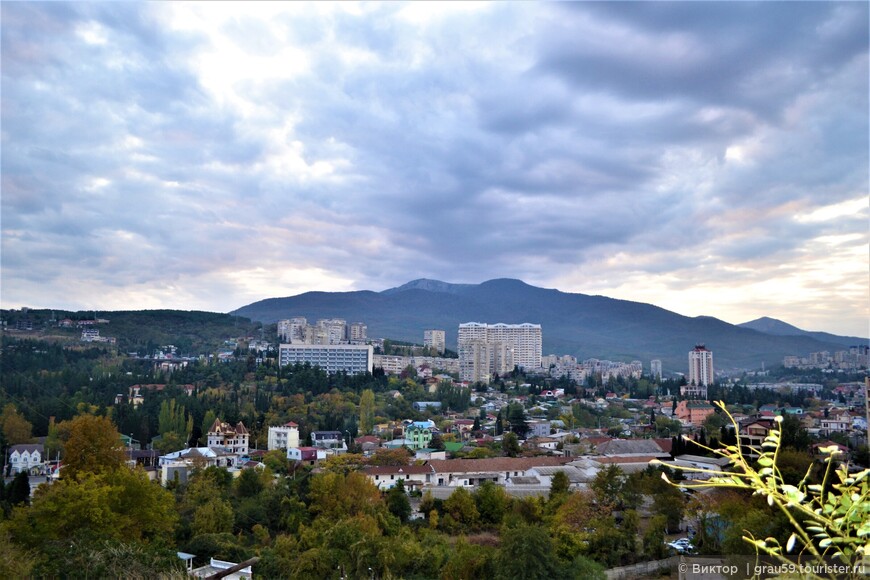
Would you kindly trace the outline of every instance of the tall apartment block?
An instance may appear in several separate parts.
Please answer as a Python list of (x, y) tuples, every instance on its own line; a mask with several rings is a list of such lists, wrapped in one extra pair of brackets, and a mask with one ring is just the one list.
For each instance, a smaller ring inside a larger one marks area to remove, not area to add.
[(446, 348), (446, 332), (443, 330), (436, 330), (424, 330), (424, 342), (423, 340), (424, 347), (435, 349), (439, 354), (443, 354)]
[(303, 317), (294, 317), (292, 318), (278, 321), (278, 325), (277, 332), (282, 341), (289, 343), (299, 342), (303, 342), (305, 337), (305, 329), (307, 326), (307, 320)]
[(662, 376), (662, 364), (661, 360), (657, 359), (650, 360), (650, 374), (653, 379), (657, 380), (661, 380)]
[(472, 322), (459, 325), (458, 343), (461, 380), (488, 382), (493, 374), (504, 374), (517, 366), (528, 369), (540, 368), (542, 356), (542, 330), (540, 325), (527, 323), (519, 324), (509, 324), (499, 323), (490, 325), (483, 323)]
[(714, 384), (713, 356), (711, 351), (705, 348), (704, 344), (698, 344), (688, 354), (689, 371), (687, 379), (689, 384), (681, 388), (681, 394), (685, 396), (697, 397), (703, 399), (707, 399), (707, 386)]
[(367, 325), (361, 322), (355, 322), (350, 325), (349, 328), (348, 334), (350, 342), (355, 343), (364, 343), (367, 339)]

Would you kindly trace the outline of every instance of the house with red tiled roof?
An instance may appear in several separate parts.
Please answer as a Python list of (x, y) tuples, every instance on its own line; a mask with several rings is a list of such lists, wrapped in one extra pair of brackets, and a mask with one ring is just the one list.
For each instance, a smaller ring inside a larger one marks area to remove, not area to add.
[(425, 485), (431, 485), (433, 481), (434, 471), (432, 465), (403, 465), (401, 466), (374, 466), (366, 467), (363, 472), (375, 486), (382, 490), (391, 488), (401, 481), (406, 488), (419, 488)]
[(503, 486), (508, 478), (525, 476), (527, 471), (534, 467), (539, 467), (563, 465), (571, 461), (571, 457), (561, 457), (541, 456), (539, 457), (519, 457), (515, 458), (505, 457), (498, 458), (434, 460), (427, 462), (434, 470), (434, 485), (456, 487), (473, 487), (479, 485), (485, 481), (490, 481)]

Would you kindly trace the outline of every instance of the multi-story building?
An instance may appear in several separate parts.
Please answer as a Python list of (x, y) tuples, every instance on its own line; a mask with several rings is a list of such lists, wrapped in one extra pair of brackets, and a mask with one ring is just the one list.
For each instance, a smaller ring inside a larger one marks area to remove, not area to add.
[(679, 402), (675, 410), (674, 414), (678, 419), (684, 423), (696, 426), (701, 426), (709, 415), (713, 414), (715, 411), (714, 407), (708, 403), (699, 401), (690, 401), (684, 400)]
[(705, 348), (704, 344), (700, 344), (688, 353), (689, 372), (687, 378), (688, 384), (681, 388), (681, 395), (686, 396), (707, 399), (707, 387), (714, 384), (713, 356), (711, 351)]
[(293, 422), (289, 422), (284, 425), (273, 427), (269, 427), (268, 434), (268, 441), (267, 446), (268, 450), (285, 449), (299, 446), (299, 431), (298, 424)]
[(351, 343), (364, 343), (367, 339), (367, 325), (361, 322), (355, 322), (350, 325), (349, 330), (349, 339)]
[(542, 334), (541, 325), (528, 323), (518, 324), (509, 324), (499, 323), (491, 325), (482, 323), (472, 322), (459, 325), (458, 344), (460, 364), (460, 379), (468, 381), (480, 381), (487, 382), (493, 373), (501, 374), (511, 371), (515, 365), (530, 370), (541, 368)]
[(336, 345), (347, 342), (347, 338), (348, 334), (346, 321), (343, 319), (322, 319), (317, 321), (316, 327), (322, 328), (326, 338), (326, 344)]
[(431, 330), (424, 330), (424, 341), (423, 343), (425, 347), (435, 349), (438, 354), (443, 354), (446, 348), (446, 332), (443, 330), (429, 329)]
[(315, 447), (327, 449), (346, 449), (346, 443), (343, 435), (341, 431), (311, 431), (311, 437), (312, 445)]
[(209, 448), (216, 447), (221, 447), (226, 449), (233, 454), (238, 456), (247, 455), (249, 447), (249, 432), (241, 421), (234, 427), (217, 418), (207, 433), (207, 445)]
[(661, 360), (657, 359), (653, 359), (650, 363), (650, 373), (651, 377), (655, 380), (661, 380), (662, 376), (662, 364)]
[(280, 344), (279, 349), (279, 360), (281, 367), (297, 363), (315, 365), (329, 373), (347, 372), (349, 374), (359, 374), (372, 371), (373, 365), (373, 348), (369, 345)]
[(278, 335), (283, 342), (290, 343), (296, 343), (303, 342), (305, 337), (305, 328), (308, 326), (306, 317), (295, 317), (288, 319), (278, 321)]

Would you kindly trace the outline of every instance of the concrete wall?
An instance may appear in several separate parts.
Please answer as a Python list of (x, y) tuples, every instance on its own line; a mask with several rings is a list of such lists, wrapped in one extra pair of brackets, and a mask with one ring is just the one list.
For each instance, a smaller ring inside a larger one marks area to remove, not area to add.
[(657, 574), (662, 571), (676, 568), (680, 560), (680, 556), (675, 556), (662, 560), (643, 562), (633, 565), (609, 569), (605, 571), (606, 576), (608, 580), (631, 580), (638, 577)]

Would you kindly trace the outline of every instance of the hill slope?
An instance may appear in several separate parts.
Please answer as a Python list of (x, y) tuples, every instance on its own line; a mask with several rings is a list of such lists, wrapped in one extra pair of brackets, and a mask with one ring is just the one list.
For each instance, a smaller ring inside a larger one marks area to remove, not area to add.
[(844, 346), (850, 346), (862, 344), (866, 344), (867, 340), (856, 337), (839, 336), (823, 332), (806, 331), (774, 318), (766, 317), (762, 317), (755, 320), (739, 324), (738, 326), (751, 329), (768, 334), (776, 336), (808, 336), (824, 342), (828, 342)]
[(391, 338), (421, 343), (424, 329), (439, 328), (447, 331), (448, 347), (456, 348), (457, 326), (465, 321), (542, 324), (544, 354), (570, 354), (582, 359), (594, 357), (615, 360), (642, 360), (646, 368), (652, 358), (662, 359), (665, 370), (686, 372), (687, 352), (699, 341), (713, 351), (715, 368), (758, 368), (763, 360), (768, 366), (781, 363), (782, 356), (842, 348), (840, 343), (820, 340), (810, 336), (777, 336), (733, 325), (711, 317), (686, 317), (649, 304), (534, 287), (518, 280), (498, 279), (476, 285), (454, 284), (428, 280), (420, 280), (381, 292), (363, 291), (334, 293), (310, 292), (291, 297), (266, 299), (240, 308), (232, 314), (267, 323), (294, 316), (304, 316), (311, 320), (335, 317), (365, 322), (370, 336)]

